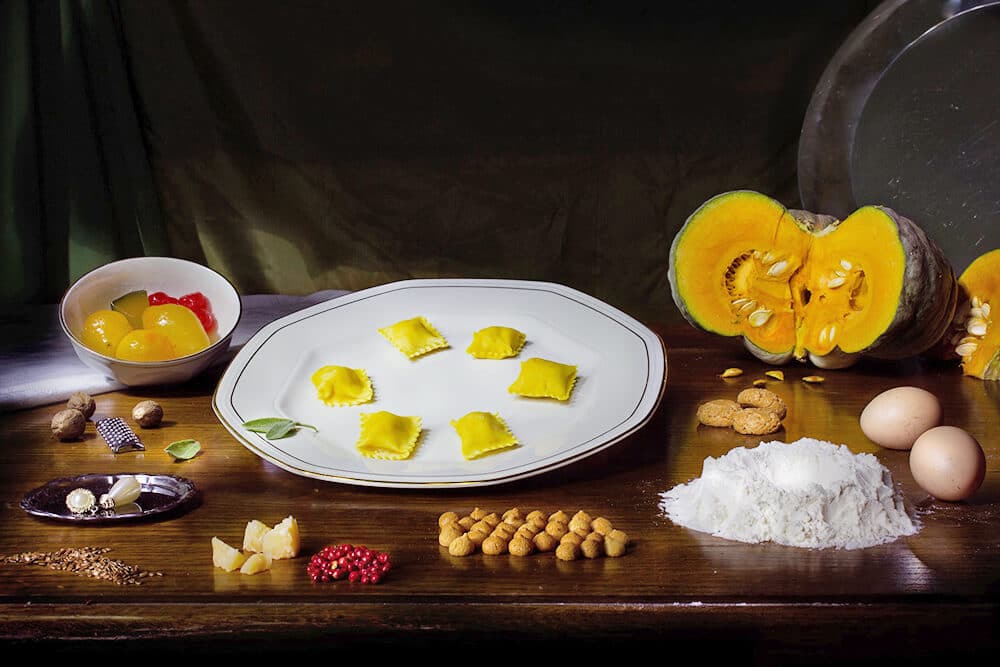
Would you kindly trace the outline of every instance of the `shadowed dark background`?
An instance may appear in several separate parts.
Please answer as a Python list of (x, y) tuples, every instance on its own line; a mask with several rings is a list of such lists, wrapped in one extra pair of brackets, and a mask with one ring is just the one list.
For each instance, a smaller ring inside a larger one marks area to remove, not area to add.
[(570, 285), (645, 318), (675, 314), (665, 274), (670, 241), (686, 216), (708, 197), (728, 189), (751, 188), (770, 194), (790, 207), (798, 204), (796, 154), (804, 113), (825, 66), (852, 29), (876, 6), (875, 2), (507, 2), (262, 2), (258, 1), (61, 3), (2, 1), (7, 25), (28, 28), (3, 48), (21, 59), (5, 67), (28, 81), (21, 96), (7, 94), (5, 133), (17, 150), (5, 158), (4, 217), (4, 272), (24, 276), (3, 281), (6, 301), (55, 301), (71, 279), (104, 261), (129, 254), (169, 254), (202, 262), (226, 274), (242, 292), (302, 294), (325, 288), (359, 289), (397, 279), (450, 276), (549, 280)]

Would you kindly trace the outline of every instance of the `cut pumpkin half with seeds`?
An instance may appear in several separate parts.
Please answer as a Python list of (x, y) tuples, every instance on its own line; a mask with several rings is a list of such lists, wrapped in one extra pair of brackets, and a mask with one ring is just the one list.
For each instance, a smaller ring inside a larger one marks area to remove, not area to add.
[(959, 279), (961, 298), (949, 331), (942, 341), (942, 346), (950, 356), (959, 358), (964, 375), (992, 381), (1000, 380), (1000, 296), (1000, 247), (976, 258), (962, 273)]
[(829, 216), (789, 209), (762, 193), (744, 190), (724, 193), (709, 199), (688, 218), (673, 240), (668, 272), (673, 298), (684, 317), (697, 328), (725, 336), (743, 336), (747, 349), (767, 363), (780, 364), (796, 359), (825, 368), (846, 367), (863, 355), (885, 359), (899, 359), (917, 355), (936, 344), (951, 323), (959, 294), (956, 277), (944, 253), (916, 224), (885, 206), (864, 206), (842, 221)]

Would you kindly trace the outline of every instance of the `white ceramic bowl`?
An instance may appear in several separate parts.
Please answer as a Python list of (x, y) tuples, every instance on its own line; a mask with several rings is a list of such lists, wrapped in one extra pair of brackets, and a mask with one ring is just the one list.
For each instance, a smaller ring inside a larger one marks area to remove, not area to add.
[[(239, 293), (229, 280), (215, 271), (195, 262), (171, 257), (135, 257), (112, 262), (91, 271), (80, 278), (66, 291), (59, 305), (60, 323), (78, 356), (86, 365), (129, 386), (171, 384), (186, 381), (202, 372), (226, 353), (242, 312), (242, 306)], [(171, 360), (155, 362), (125, 361), (101, 354), (85, 346), (79, 338), (86, 317), (96, 310), (109, 308), (112, 300), (129, 292), (143, 289), (150, 293), (161, 291), (175, 297), (199, 291), (207, 297), (217, 321), (216, 337), (209, 347), (194, 354)]]

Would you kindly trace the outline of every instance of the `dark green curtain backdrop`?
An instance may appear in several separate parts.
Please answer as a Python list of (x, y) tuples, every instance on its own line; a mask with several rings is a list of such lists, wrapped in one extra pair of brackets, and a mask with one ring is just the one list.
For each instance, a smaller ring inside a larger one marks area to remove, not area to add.
[(0, 217), (0, 300), (6, 303), (40, 303), (57, 301), (69, 282), (90, 269), (123, 256), (167, 253), (167, 238), (136, 112), (114, 4), (73, 0), (0, 0)]
[(658, 3), (455, 0), (350, 2), (234, 0), (0, 0), (2, 122), (0, 126), (0, 293), (6, 301), (55, 302), (70, 280), (103, 261), (134, 254), (167, 254), (199, 261), (224, 273), (242, 292), (302, 294), (326, 288), (359, 289), (399, 279), (448, 276), (547, 280), (567, 284), (644, 317), (674, 312), (666, 276), (670, 241), (686, 217), (705, 199), (724, 190), (750, 187), (797, 205), (796, 153), (804, 113), (821, 72), (844, 39), (877, 3), (870, 1), (666, 0)]

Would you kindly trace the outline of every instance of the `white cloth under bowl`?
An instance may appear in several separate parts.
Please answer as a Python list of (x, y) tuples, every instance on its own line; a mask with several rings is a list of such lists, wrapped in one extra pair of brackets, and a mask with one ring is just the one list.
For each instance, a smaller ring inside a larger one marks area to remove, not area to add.
[[(94, 395), (123, 388), (122, 384), (95, 371), (80, 361), (59, 325), (57, 304), (20, 307), (18, 311), (0, 315), (0, 413), (65, 401), (73, 392), (82, 391)], [(325, 290), (304, 296), (272, 295), (250, 295), (242, 297), (243, 312), (233, 336), (229, 354), (221, 358), (220, 363), (225, 363), (262, 327), (278, 318), (306, 307), (346, 294), (345, 290)]]

